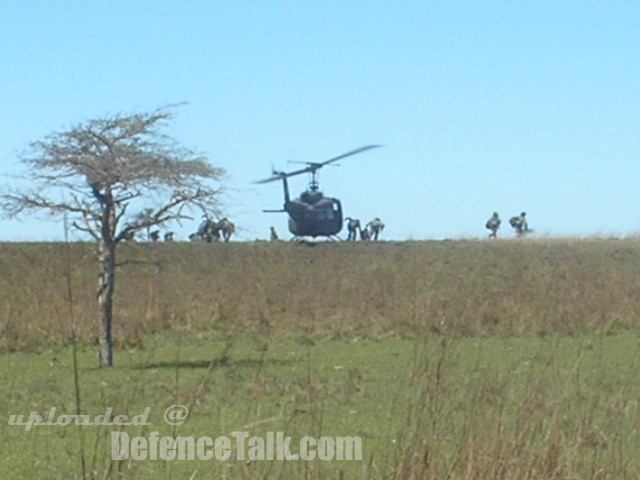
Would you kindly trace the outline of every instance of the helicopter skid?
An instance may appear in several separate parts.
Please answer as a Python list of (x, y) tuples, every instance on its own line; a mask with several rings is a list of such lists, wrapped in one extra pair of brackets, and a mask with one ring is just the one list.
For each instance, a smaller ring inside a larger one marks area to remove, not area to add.
[(331, 236), (322, 236), (310, 238), (306, 236), (295, 236), (290, 239), (291, 242), (295, 242), (312, 245), (317, 244), (323, 243), (343, 241), (340, 237), (333, 235)]

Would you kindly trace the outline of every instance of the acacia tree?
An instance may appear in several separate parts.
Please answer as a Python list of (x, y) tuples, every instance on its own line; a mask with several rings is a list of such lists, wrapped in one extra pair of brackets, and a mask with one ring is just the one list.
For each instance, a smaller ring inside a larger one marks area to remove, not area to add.
[(187, 148), (182, 147), (171, 137), (161, 132), (173, 118), (173, 106), (167, 106), (151, 112), (109, 116), (88, 121), (61, 133), (54, 133), (42, 140), (32, 143), (26, 153), (21, 154), (20, 159), (27, 168), (28, 187), (24, 189), (7, 189), (2, 195), (4, 209), (10, 217), (39, 212), (44, 212), (55, 217), (64, 216), (72, 220), (71, 226), (96, 240), (98, 245), (99, 274), (97, 296), (99, 315), (100, 366), (113, 366), (112, 330), (116, 269), (116, 251), (119, 244), (142, 230), (189, 218), (189, 211), (197, 209), (208, 215), (219, 215), (221, 188), (219, 184), (225, 170), (210, 165), (204, 157)]

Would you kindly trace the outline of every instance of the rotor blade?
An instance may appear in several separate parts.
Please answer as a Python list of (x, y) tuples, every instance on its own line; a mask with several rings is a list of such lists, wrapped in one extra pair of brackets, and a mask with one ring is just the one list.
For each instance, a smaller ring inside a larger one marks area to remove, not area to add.
[(382, 147), (382, 145), (368, 145), (370, 146), (365, 146), (346, 153), (320, 163), (315, 163), (311, 165), (320, 167), (344, 158), (357, 154), (367, 151), (371, 149)]
[(307, 165), (307, 168), (313, 170), (317, 169), (323, 166), (336, 161), (352, 155), (358, 154), (371, 149), (381, 147), (381, 145), (370, 145), (368, 146), (362, 147), (326, 161), (322, 162), (313, 162), (293, 161), (289, 161), (286, 163), (296, 164), (300, 164)]
[(302, 169), (296, 170), (292, 172), (283, 173), (282, 175), (286, 177), (294, 176), (299, 174), (311, 172), (317, 168), (311, 165), (314, 165), (312, 164), (307, 164), (310, 166), (306, 166), (308, 167)]
[(289, 176), (283, 173), (279, 173), (271, 176), (271, 177), (260, 180), (253, 182), (255, 184), (264, 184), (280, 180), (284, 177)]
[(312, 173), (326, 165), (331, 163), (353, 155), (361, 153), (374, 148), (378, 148), (383, 145), (370, 145), (368, 146), (362, 147), (333, 158), (322, 162), (304, 162), (308, 165), (306, 168), (298, 170), (291, 172), (281, 174), (287, 177), (310, 172)]
[(309, 173), (316, 169), (316, 168), (309, 166), (306, 168), (290, 172), (278, 172), (271, 177), (261, 180), (254, 182), (256, 184), (263, 184), (279, 180), (304, 173)]
[(275, 172), (273, 176), (265, 179), (254, 182), (256, 184), (263, 184), (268, 183), (304, 173), (312, 173), (326, 165), (344, 158), (367, 151), (371, 149), (382, 147), (382, 145), (368, 145), (351, 151), (330, 159), (323, 162), (305, 162), (308, 167), (290, 172)]
[[(287, 161), (287, 163), (292, 164), (298, 164), (307, 165), (309, 169), (310, 168), (318, 168), (318, 167), (320, 164), (316, 162), (311, 162), (293, 161)], [(332, 164), (329, 166), (341, 166), (338, 164)]]
[(286, 178), (303, 173), (311, 172), (313, 170), (310, 166), (306, 168), (292, 172), (278, 172), (274, 173), (271, 177), (265, 179), (259, 180), (254, 182), (254, 184), (264, 184), (272, 182), (281, 180), (284, 178)]

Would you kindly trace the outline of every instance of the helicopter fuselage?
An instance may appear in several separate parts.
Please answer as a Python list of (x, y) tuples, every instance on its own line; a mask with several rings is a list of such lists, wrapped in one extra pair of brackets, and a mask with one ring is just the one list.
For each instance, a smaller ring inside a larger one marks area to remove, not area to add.
[(309, 236), (313, 237), (324, 236), (332, 236), (336, 235), (341, 231), (343, 224), (342, 206), (339, 200), (334, 198), (324, 197), (321, 192), (315, 191), (305, 191), (299, 198), (292, 201), (285, 201), (284, 209), (289, 215), (289, 220), (288, 225), (290, 232), (296, 236)]

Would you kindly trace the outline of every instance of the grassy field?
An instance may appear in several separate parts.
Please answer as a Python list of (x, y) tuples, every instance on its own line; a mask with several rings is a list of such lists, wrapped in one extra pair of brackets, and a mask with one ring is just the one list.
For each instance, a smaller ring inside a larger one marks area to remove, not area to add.
[[(639, 402), (640, 240), (550, 240), (521, 241), (464, 241), (302, 245), (261, 243), (201, 245), (179, 244), (122, 246), (116, 297), (116, 352), (114, 369), (97, 369), (94, 246), (87, 244), (5, 244), (0, 246), (0, 404), (2, 415), (57, 412), (74, 415), (77, 405), (72, 364), (71, 317), (77, 321), (80, 411), (99, 416), (107, 410), (132, 416), (150, 408), (148, 426), (35, 426), (31, 429), (0, 422), (0, 470), (6, 478), (82, 478), (82, 457), (87, 478), (238, 478), (531, 479), (638, 478), (640, 474)], [(258, 436), (280, 430), (292, 438), (293, 452), (302, 436), (359, 436), (363, 444), (361, 461), (111, 461), (110, 433), (121, 428), (131, 435), (221, 436), (244, 430)], [(164, 410), (173, 403), (188, 406), (190, 414), (185, 423), (174, 428), (163, 420)]]

